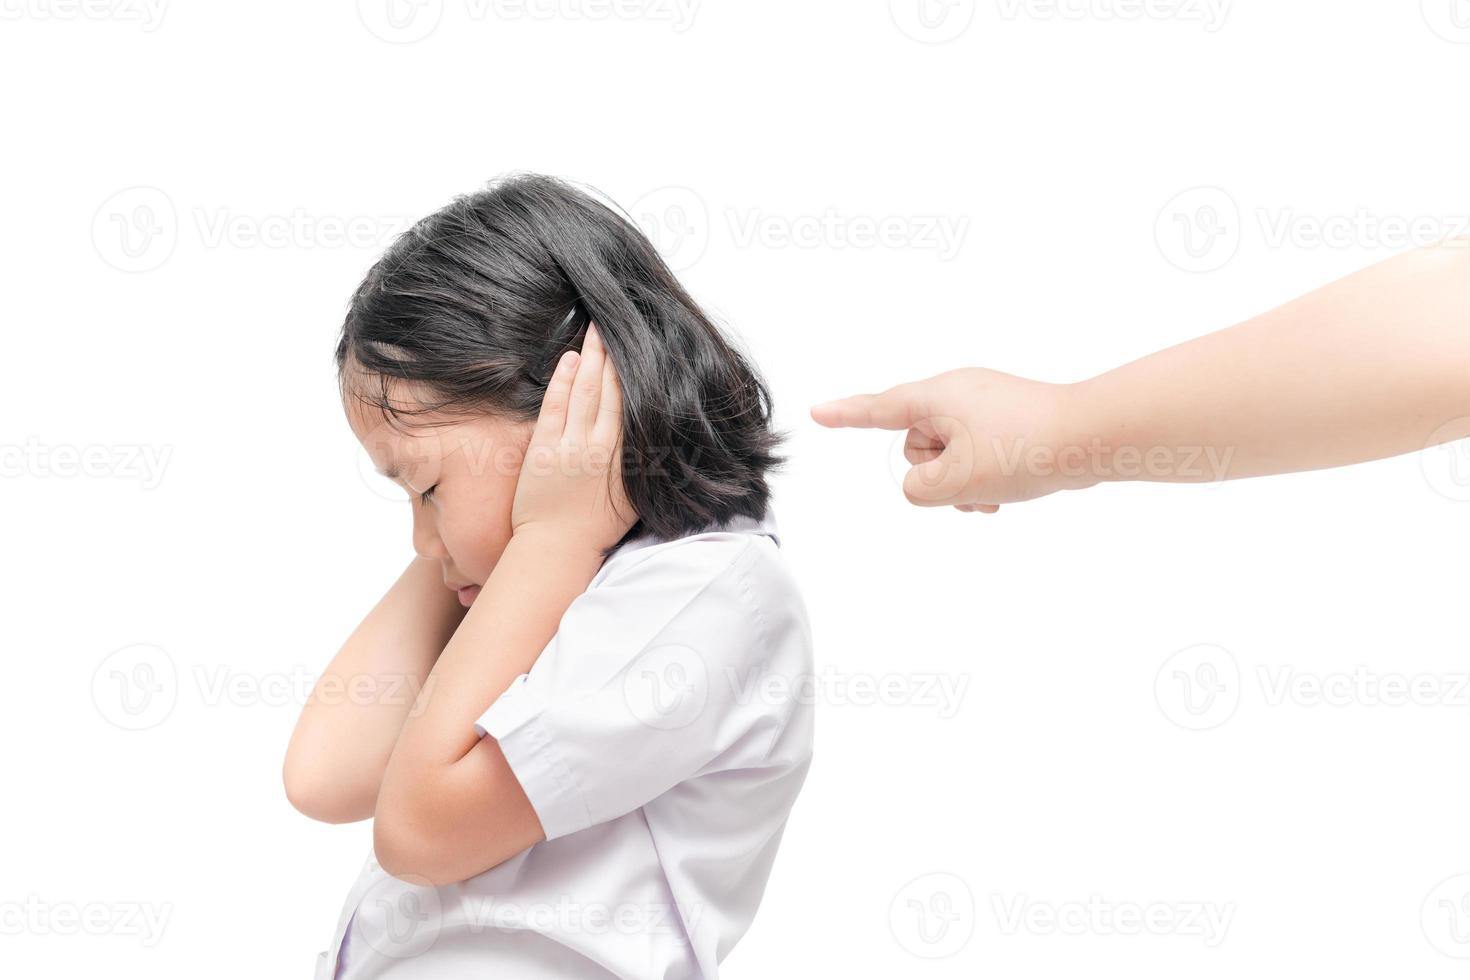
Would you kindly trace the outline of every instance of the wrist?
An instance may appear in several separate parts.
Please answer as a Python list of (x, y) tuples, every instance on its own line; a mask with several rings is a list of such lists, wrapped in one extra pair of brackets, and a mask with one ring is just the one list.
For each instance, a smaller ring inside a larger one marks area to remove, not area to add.
[(1109, 373), (1070, 386), (1068, 439), (1086, 449), (1091, 485), (1101, 482), (1216, 482), (1229, 478), (1234, 447), (1220, 447), (1196, 434), (1184, 438), (1175, 420), (1157, 407), (1162, 400), (1155, 389), (1137, 376)]
[(590, 569), (593, 574), (603, 561), (603, 551), (591, 544), (588, 536), (564, 525), (531, 521), (515, 527), (507, 551), (513, 547), (517, 552), (553, 559), (559, 564), (572, 568)]
[(1053, 433), (1055, 449), (1066, 484), (1065, 489), (1084, 489), (1115, 478), (1109, 468), (1102, 464), (1110, 452), (1104, 434), (1103, 400), (1093, 380), (1058, 385), (1057, 407)]

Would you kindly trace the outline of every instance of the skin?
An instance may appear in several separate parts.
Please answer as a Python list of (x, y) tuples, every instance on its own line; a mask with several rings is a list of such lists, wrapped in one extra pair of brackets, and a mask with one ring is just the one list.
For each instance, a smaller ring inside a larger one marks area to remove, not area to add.
[(907, 430), (905, 495), (912, 504), (992, 513), (1002, 505), (1108, 481), (1203, 482), (1340, 466), (1406, 453), (1470, 436), (1470, 240), (1452, 240), (1379, 263), (1243, 323), (1145, 357), (1090, 380), (1073, 384), (1049, 384), (973, 367), (813, 407), (812, 418), (824, 426)]
[[(593, 326), (580, 353), (568, 352), (556, 368), (535, 424), (517, 426), (487, 417), (408, 436), (382, 432), (348, 410), (352, 429), (381, 470), (416, 461), (398, 477), (413, 494), (434, 488), (427, 502), (416, 498), (413, 536), (419, 564), (439, 575), (444, 596), (454, 595), (442, 582), (482, 586), (424, 676), (411, 706), (394, 717), (392, 746), (380, 768), (382, 733), (358, 786), (378, 782), (372, 810), (376, 860), (390, 874), (418, 884), (445, 884), (483, 873), (545, 838), (538, 819), (493, 737), (478, 737), (473, 724), (518, 675), (527, 672), (554, 635), (564, 612), (591, 581), (610, 548), (637, 522), (616, 466), (620, 448), (621, 396), (612, 362)], [(310, 800), (302, 781), (348, 760), (324, 754), (347, 740), (342, 733), (367, 729), (363, 711), (328, 714), (340, 704), (308, 704), (287, 757), (287, 796)], [(383, 601), (392, 608), (382, 618), (398, 639), (366, 641), (341, 667), (345, 672), (383, 645), (412, 651), (399, 666), (420, 670), (436, 629), (444, 629), (443, 606), (412, 624), (407, 608), (430, 573), (411, 568)], [(362, 812), (364, 798), (337, 803), (342, 812)], [(336, 726), (337, 740), (306, 738)]]
[(386, 767), (402, 725), (439, 655), (463, 619), (466, 610), (444, 585), (439, 563), (415, 558), (354, 630), (316, 682), (298, 720), (285, 757), (283, 776), (287, 797), (297, 810), (316, 820), (332, 823), (360, 821), (372, 817)]
[[(484, 585), (512, 537), (511, 513), (517, 485), (533, 426), (490, 415), (421, 427), (415, 424), (405, 433), (381, 418), (375, 409), (352, 398), (344, 407), (351, 429), (379, 471), (404, 487), (413, 508), (412, 536), (414, 551), (421, 560), (437, 563), (444, 586), (452, 592), (463, 586)], [(403, 385), (404, 397), (412, 402), (420, 397), (415, 386)]]
[[(435, 661), (463, 620), (466, 608), (456, 594), (459, 586), (484, 584), (511, 539), (511, 508), (533, 423), (519, 423), (489, 415), (466, 420), (423, 418), (444, 425), (395, 427), (374, 407), (352, 396), (342, 404), (350, 428), (379, 471), (404, 487), (412, 512), (412, 543), (416, 557), (358, 626), (317, 681), (299, 719), (285, 758), (284, 777), (288, 798), (298, 810), (315, 819), (337, 824), (371, 818), (393, 747), (414, 700), (426, 684)], [(422, 403), (423, 390), (407, 383), (392, 391), (394, 402), (410, 408)]]

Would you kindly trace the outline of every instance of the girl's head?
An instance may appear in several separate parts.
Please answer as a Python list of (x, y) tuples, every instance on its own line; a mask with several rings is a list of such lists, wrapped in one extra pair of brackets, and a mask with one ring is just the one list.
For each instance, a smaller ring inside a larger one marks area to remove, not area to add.
[(590, 195), (552, 177), (524, 175), (500, 180), (427, 216), (392, 244), (354, 293), (336, 351), (338, 377), (350, 425), (378, 467), (393, 476), (412, 494), (415, 551), (443, 562), (450, 585), (484, 584), (510, 537), (509, 517), (519, 468), (551, 372), (564, 350), (580, 349), (588, 322), (596, 323), (617, 373), (623, 396), (622, 480), (638, 520), (629, 533), (674, 538), (739, 515), (760, 518), (769, 502), (765, 472), (779, 463), (768, 390), (759, 375), (691, 299), (634, 224)]

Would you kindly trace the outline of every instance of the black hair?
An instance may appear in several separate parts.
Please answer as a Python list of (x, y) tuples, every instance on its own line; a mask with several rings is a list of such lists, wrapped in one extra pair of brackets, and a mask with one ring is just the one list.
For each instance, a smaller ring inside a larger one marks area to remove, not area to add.
[[(648, 531), (670, 540), (741, 515), (760, 519), (770, 499), (765, 474), (785, 461), (775, 453), (785, 435), (773, 431), (771, 400), (765, 381), (690, 297), (634, 222), (585, 191), (557, 178), (519, 173), (499, 179), (422, 219), (392, 243), (353, 294), (335, 353), (340, 391), (376, 406), (390, 423), (425, 414), (448, 420), (488, 411), (523, 421), (535, 420), (552, 370), (564, 351), (580, 349), (588, 322), (595, 322), (618, 375), (623, 398), (622, 469), (625, 492), (639, 518), (624, 540)], [(415, 408), (393, 403), (388, 390), (393, 380), (418, 383), (428, 399)]]

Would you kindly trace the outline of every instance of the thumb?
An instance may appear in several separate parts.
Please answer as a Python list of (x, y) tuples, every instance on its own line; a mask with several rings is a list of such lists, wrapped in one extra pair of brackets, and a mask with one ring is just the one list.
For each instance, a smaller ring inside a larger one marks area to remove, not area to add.
[(811, 417), (821, 425), (834, 428), (841, 427), (876, 428), (894, 430), (908, 428), (924, 417), (926, 412), (922, 389), (913, 383), (896, 386), (878, 394), (861, 394), (815, 406), (811, 410)]

